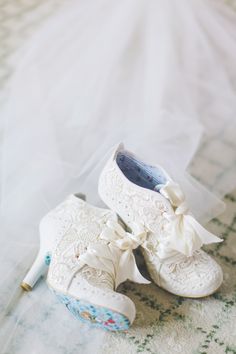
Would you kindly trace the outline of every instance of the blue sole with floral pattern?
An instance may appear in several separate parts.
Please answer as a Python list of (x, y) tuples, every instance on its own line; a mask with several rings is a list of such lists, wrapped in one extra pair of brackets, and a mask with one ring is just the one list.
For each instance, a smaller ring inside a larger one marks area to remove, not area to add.
[(105, 307), (98, 306), (83, 300), (76, 299), (70, 296), (59, 293), (54, 290), (52, 290), (61, 303), (63, 303), (74, 316), (77, 319), (85, 323), (87, 323), (94, 327), (102, 328), (102, 329), (110, 331), (123, 331), (128, 330), (130, 326), (130, 322), (128, 318), (124, 315), (113, 310)]

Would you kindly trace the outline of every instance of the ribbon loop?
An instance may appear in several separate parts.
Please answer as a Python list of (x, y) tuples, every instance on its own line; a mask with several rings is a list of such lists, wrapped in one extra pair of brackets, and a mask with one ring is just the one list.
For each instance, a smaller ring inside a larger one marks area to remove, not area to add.
[(101, 240), (105, 241), (105, 243), (98, 242), (89, 245), (88, 249), (78, 259), (79, 265), (79, 269), (86, 264), (94, 268), (110, 273), (113, 277), (114, 282), (116, 287), (123, 282), (128, 279), (135, 282), (147, 284), (151, 283), (141, 275), (138, 268), (133, 254), (133, 250), (146, 242), (146, 232), (143, 226), (135, 223), (132, 228), (134, 230), (134, 234), (125, 231), (117, 221), (109, 220), (106, 225), (100, 236)]
[(189, 213), (189, 209), (183, 192), (178, 184), (172, 181), (168, 181), (165, 186), (160, 189), (160, 193), (167, 199), (168, 199), (173, 207), (174, 211), (174, 215), (168, 214), (165, 215), (170, 222), (167, 228), (168, 238), (168, 242), (166, 242), (166, 247), (184, 254), (187, 256), (192, 256), (194, 252), (202, 247), (202, 245), (207, 244), (220, 242), (224, 241), (219, 238), (205, 229), (204, 227), (200, 225), (196, 219)]

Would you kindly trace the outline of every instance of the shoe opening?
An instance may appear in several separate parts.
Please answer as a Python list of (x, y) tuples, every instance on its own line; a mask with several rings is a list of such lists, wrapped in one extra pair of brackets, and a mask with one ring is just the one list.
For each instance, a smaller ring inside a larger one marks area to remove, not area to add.
[(151, 166), (146, 164), (132, 156), (128, 151), (123, 151), (117, 153), (116, 161), (119, 167), (123, 173), (127, 178), (129, 180), (139, 186), (145, 188), (152, 190), (159, 191), (162, 186), (166, 184), (167, 179), (163, 171), (160, 167)]

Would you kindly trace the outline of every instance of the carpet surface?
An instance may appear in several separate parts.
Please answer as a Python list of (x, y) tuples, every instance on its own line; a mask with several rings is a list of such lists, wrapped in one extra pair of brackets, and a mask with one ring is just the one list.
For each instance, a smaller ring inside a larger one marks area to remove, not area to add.
[[(236, 354), (236, 191), (224, 197), (227, 208), (224, 214), (210, 222), (209, 229), (224, 238), (224, 242), (207, 248), (207, 252), (211, 254), (219, 263), (222, 267), (224, 272), (224, 283), (218, 292), (212, 296), (199, 300), (186, 299), (172, 295), (153, 285), (144, 286), (127, 282), (119, 289), (134, 301), (137, 309), (137, 317), (132, 327), (127, 333), (117, 334), (106, 333), (101, 352), (105, 354), (124, 353), (138, 353), (167, 354), (171, 353), (192, 354), (215, 354), (219, 353)], [(46, 18), (52, 14), (63, 2), (58, 0), (49, 1), (43, 0), (0, 0), (0, 87), (2, 96), (6, 93), (8, 80), (14, 70), (14, 55), (24, 42)], [(210, 187), (216, 183), (221, 184), (221, 175), (217, 172), (219, 168), (213, 161), (207, 161), (204, 157), (205, 149), (213, 148), (216, 152), (219, 147), (217, 141), (208, 141), (197, 155), (204, 167), (201, 171), (196, 170), (194, 163), (191, 167), (191, 171), (195, 177)], [(235, 154), (235, 138), (228, 135), (225, 140), (230, 153), (225, 158), (232, 158)], [(227, 1), (229, 5), (235, 7), (236, 1)], [(78, 354), (82, 352), (78, 347)]]

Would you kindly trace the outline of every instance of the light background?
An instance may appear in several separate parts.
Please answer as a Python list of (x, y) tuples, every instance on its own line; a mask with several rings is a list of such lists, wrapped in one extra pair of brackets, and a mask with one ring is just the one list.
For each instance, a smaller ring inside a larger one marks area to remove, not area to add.
[[(219, 292), (208, 298), (200, 300), (185, 299), (169, 294), (153, 285), (149, 286), (135, 285), (127, 282), (121, 289), (135, 302), (137, 309), (137, 319), (129, 332), (121, 334), (105, 334), (103, 344), (100, 349), (102, 353), (154, 353), (211, 354), (231, 353), (236, 354), (236, 223), (236, 191), (225, 197), (227, 208), (224, 214), (210, 223), (209, 229), (215, 233), (223, 236), (225, 242), (207, 249), (222, 266), (224, 271), (224, 283)], [(17, 51), (43, 21), (57, 10), (66, 0), (10, 0), (0, 1), (0, 99), (4, 100), (7, 95), (8, 79), (13, 72), (16, 64), (14, 55)], [(75, 342), (74, 351), (68, 351), (66, 346), (60, 344), (60, 338), (45, 334), (44, 326), (35, 324), (33, 328), (27, 327), (27, 316), (18, 320), (15, 330), (9, 339), (7, 349), (0, 348), (1, 352), (5, 354), (22, 353), (30, 353), (30, 341), (36, 337), (42, 347), (42, 353), (56, 353), (60, 354), (83, 353), (83, 343)], [(199, 163), (199, 158), (203, 167), (199, 172), (192, 163), (191, 170), (194, 176), (210, 188), (216, 183), (220, 186), (223, 174), (219, 174), (219, 167), (214, 160), (205, 160), (205, 153), (207, 149), (213, 149), (216, 154), (221, 148), (216, 139), (204, 145), (197, 155), (195, 163)], [(224, 143), (227, 147), (228, 153), (225, 159), (231, 159), (233, 164), (236, 148), (235, 137), (226, 132)], [(55, 311), (60, 304), (54, 304), (52, 298), (52, 307), (47, 310), (48, 317), (51, 311)], [(230, 6), (236, 8), (236, 1), (228, 1)], [(65, 313), (64, 321), (70, 321), (70, 315)], [(85, 336), (86, 341), (96, 339)], [(224, 174), (230, 174), (230, 170), (225, 170)], [(69, 333), (64, 333), (70, 341)]]

